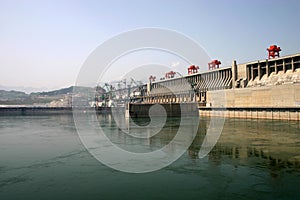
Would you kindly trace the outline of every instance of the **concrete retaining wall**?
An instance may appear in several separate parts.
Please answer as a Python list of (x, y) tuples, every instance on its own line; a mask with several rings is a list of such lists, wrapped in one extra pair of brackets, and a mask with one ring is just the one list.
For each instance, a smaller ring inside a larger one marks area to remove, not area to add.
[(212, 91), (207, 91), (207, 102), (213, 107), (217, 107), (236, 108), (240, 107), (253, 108), (268, 107), (273, 108), (288, 107), (292, 108), (296, 107), (300, 108), (300, 84), (288, 84), (284, 85), (281, 85), (269, 87), (245, 88), (228, 90)]
[(183, 115), (190, 116), (197, 115), (198, 113), (198, 104), (196, 103), (180, 103), (182, 104), (177, 103), (173, 103), (153, 104), (142, 104), (132, 103), (134, 104), (129, 104), (129, 115), (134, 118), (141, 117), (149, 117), (149, 112), (152, 105), (154, 109), (152, 113), (151, 112), (152, 116), (164, 116), (166, 113), (168, 117), (179, 117)]
[(295, 120), (299, 121), (300, 119), (300, 108), (230, 108), (226, 109), (214, 108), (200, 108), (199, 111), (199, 115), (202, 116), (221, 116), (233, 118), (257, 119), (267, 119), (286, 120)]

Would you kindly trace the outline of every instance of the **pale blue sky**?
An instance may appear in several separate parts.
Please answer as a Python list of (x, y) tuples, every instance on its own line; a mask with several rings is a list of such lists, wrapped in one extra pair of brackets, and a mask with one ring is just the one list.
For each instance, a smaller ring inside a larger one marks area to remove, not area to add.
[(135, 1), (126, 0), (114, 1), (110, 0), (104, 1), (30, 1), (0, 0), (0, 85), (13, 86), (24, 86), (56, 88), (74, 85), (76, 77), (83, 62), (96, 47), (106, 40), (115, 35), (128, 30), (144, 27), (158, 27), (176, 30), (192, 38), (202, 45), (211, 57), (220, 59), (225, 67), (235, 58), (239, 63), (266, 58), (266, 48), (271, 44), (278, 44), (283, 49), (282, 55), (300, 53), (300, 11), (300, 0), (263, 0), (241, 1), (236, 0), (204, 1), (145, 0)]

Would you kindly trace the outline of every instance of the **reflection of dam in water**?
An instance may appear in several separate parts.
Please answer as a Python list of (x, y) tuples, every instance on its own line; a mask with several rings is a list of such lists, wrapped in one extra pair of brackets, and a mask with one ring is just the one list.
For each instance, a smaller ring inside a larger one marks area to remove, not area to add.
[[(288, 168), (300, 168), (300, 139), (299, 135), (300, 125), (297, 121), (286, 123), (276, 120), (258, 120), (226, 119), (221, 136), (216, 145), (209, 154), (208, 159), (213, 161), (218, 160), (222, 157), (233, 160), (235, 162), (246, 165), (255, 165), (260, 163), (271, 170), (278, 170)], [(209, 123), (209, 119), (205, 118), (200, 120), (199, 129), (198, 133), (194, 141), (188, 151), (189, 156), (194, 159), (197, 159), (200, 148)]]
[[(291, 168), (300, 169), (300, 139), (299, 135), (300, 125), (299, 121), (292, 121), (288, 122), (276, 120), (266, 120), (236, 119), (230, 118), (226, 119), (223, 128), (222, 133), (216, 144), (205, 158), (199, 159), (199, 153), (211, 122), (211, 118), (207, 117), (202, 117), (199, 122), (198, 131), (192, 143), (188, 149), (187, 153), (191, 159), (198, 160), (207, 159), (218, 165), (219, 160), (228, 160), (229, 163), (235, 165), (235, 164), (251, 166), (258, 164), (271, 170), (277, 170)], [(112, 134), (110, 133), (107, 135), (112, 142), (127, 150), (135, 152), (150, 152), (162, 148), (172, 140), (177, 133), (180, 123), (180, 118), (174, 117), (168, 117), (166, 123), (161, 131), (152, 137), (142, 139), (129, 137), (119, 129)], [(128, 131), (133, 131), (137, 130), (145, 132), (149, 131), (154, 127), (146, 127), (150, 122), (150, 118), (133, 118), (132, 121), (140, 127), (133, 128), (129, 127), (132, 122), (128, 122)], [(105, 122), (105, 126), (112, 127), (116, 126), (112, 115), (98, 115), (99, 121)], [(185, 127), (185, 131), (193, 131), (191, 127)], [(141, 148), (141, 146), (148, 148), (146, 150)], [(182, 137), (181, 140), (190, 139)], [(123, 146), (119, 143), (123, 140)]]
[[(120, 190), (125, 199), (144, 199), (145, 193), (150, 194), (149, 199), (255, 199), (299, 199), (300, 167), (296, 162), (297, 154), (299, 155), (299, 125), (294, 121), (287, 122), (264, 120), (242, 120), (230, 119), (226, 121), (221, 137), (213, 150), (205, 157), (201, 159), (195, 159), (201, 146), (209, 122), (208, 118), (201, 118), (198, 134), (190, 148), (176, 161), (167, 167), (156, 172), (143, 174), (133, 174), (121, 173), (106, 166), (97, 161), (86, 149), (79, 140), (72, 115), (64, 115), (16, 116), (6, 116), (0, 117), (1, 130), (0, 139), (1, 148), (0, 155), (0, 199), (35, 199), (37, 195), (49, 198), (50, 194), (53, 199), (67, 196), (73, 199), (81, 199), (90, 194), (96, 199), (100, 197), (107, 199), (118, 199), (118, 196), (110, 196)], [(137, 149), (149, 146), (154, 148), (166, 144), (173, 136), (177, 129), (176, 122), (171, 120), (165, 125), (165, 134), (157, 135), (150, 139), (138, 141), (133, 139), (125, 140), (127, 146)], [(99, 115), (95, 119), (117, 145), (122, 144), (124, 135), (113, 121), (111, 115)], [(139, 124), (145, 125), (149, 122), (144, 119), (135, 119), (140, 120)], [(86, 123), (89, 128), (94, 123)], [(85, 117), (92, 116), (87, 113)], [(127, 194), (139, 194), (132, 196)]]

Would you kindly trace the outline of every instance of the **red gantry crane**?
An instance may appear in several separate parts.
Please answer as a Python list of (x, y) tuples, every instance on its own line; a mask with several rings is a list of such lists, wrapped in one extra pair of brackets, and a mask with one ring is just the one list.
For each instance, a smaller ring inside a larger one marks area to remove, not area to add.
[(209, 70), (213, 70), (220, 67), (218, 66), (222, 63), (218, 60), (212, 60), (212, 61), (208, 63), (208, 68)]
[(281, 48), (279, 46), (275, 45), (271, 45), (268, 49), (267, 47), (268, 55), (268, 59), (278, 57), (280, 56), (279, 53), (281, 50)]
[(169, 73), (168, 71), (165, 75), (166, 80), (167, 79), (174, 78), (174, 77), (176, 73), (177, 72), (171, 71)]
[(198, 72), (199, 67), (194, 65), (191, 65), (188, 69), (188, 74), (193, 74)]
[(152, 74), (149, 78), (150, 83), (155, 81), (156, 80), (156, 76), (152, 76)]

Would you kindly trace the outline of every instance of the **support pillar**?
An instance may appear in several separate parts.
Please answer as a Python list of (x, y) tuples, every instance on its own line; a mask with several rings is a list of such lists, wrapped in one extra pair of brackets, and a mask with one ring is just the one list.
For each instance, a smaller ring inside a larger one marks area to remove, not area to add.
[(261, 73), (262, 75), (261, 70), (261, 66), (258, 60), (258, 76), (260, 81), (261, 77)]
[(250, 81), (251, 76), (250, 72), (251, 73), (250, 67), (247, 67), (247, 81)]
[(266, 73), (268, 78), (270, 74), (270, 69), (269, 64), (267, 59), (266, 61)]
[(294, 60), (292, 57), (291, 62), (292, 72), (294, 72), (295, 71)]
[(251, 77), (252, 75), (251, 79), (253, 82), (254, 78), (254, 68), (252, 64), (251, 66)]
[(232, 63), (232, 78), (233, 88), (237, 88), (236, 87), (237, 83), (236, 85), (237, 75), (237, 67), (236, 60), (233, 60)]

